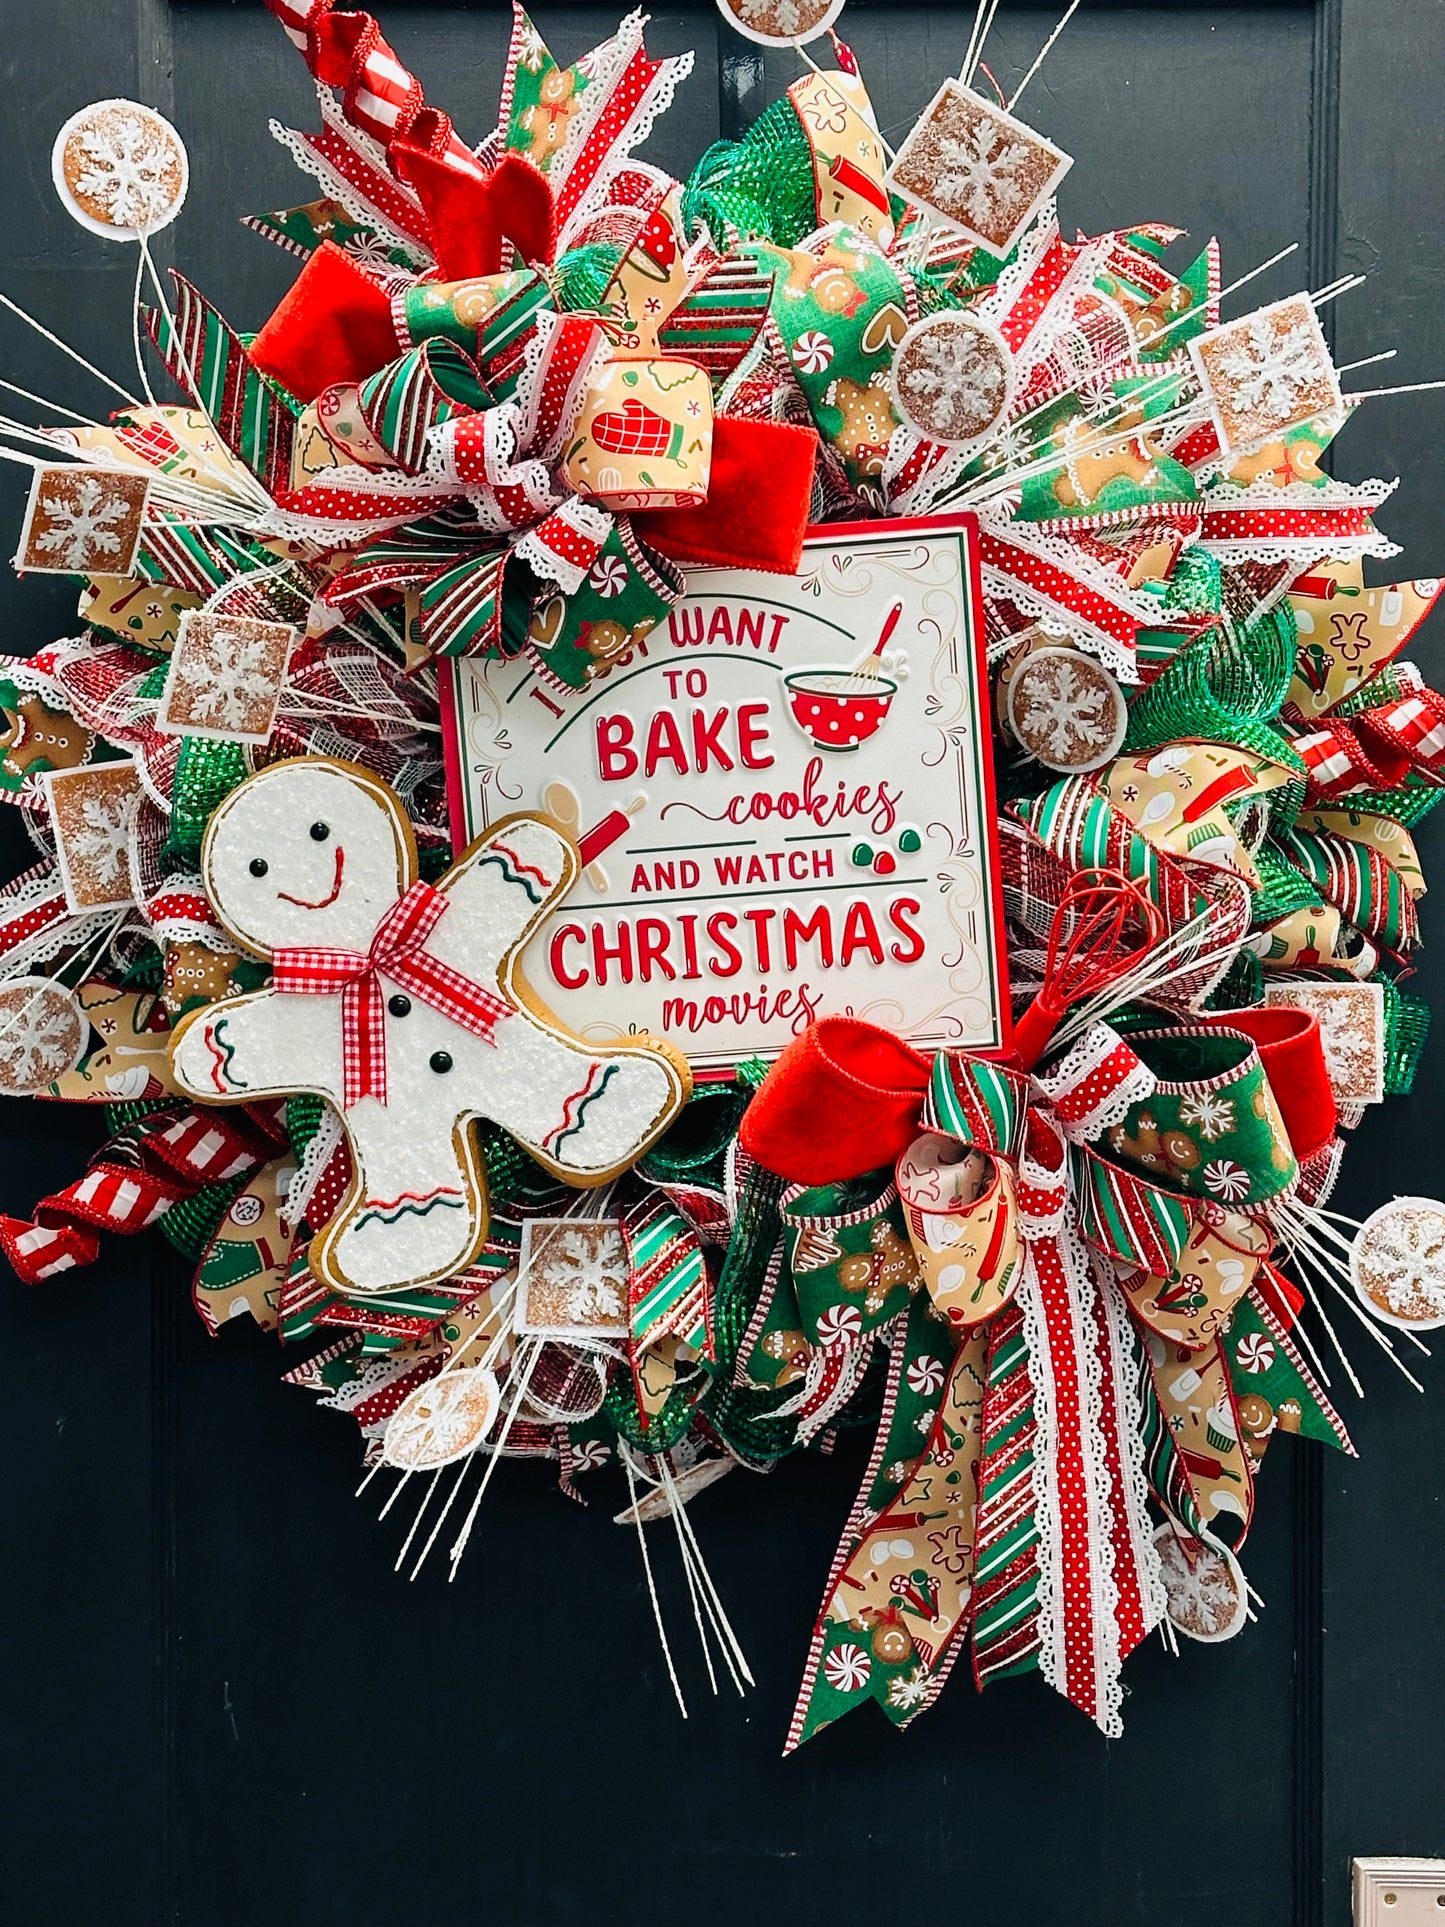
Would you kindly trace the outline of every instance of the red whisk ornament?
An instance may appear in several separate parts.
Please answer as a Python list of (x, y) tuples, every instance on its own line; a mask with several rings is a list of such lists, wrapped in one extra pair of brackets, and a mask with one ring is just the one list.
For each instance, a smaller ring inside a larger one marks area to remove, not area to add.
[(1072, 876), (1055, 910), (1050, 926), (1043, 986), (1014, 1027), (1013, 1043), (1026, 1071), (1037, 1064), (1070, 1007), (1121, 980), (1145, 960), (1164, 934), (1164, 919), (1142, 884), (1114, 869), (1098, 868), (1081, 871)]

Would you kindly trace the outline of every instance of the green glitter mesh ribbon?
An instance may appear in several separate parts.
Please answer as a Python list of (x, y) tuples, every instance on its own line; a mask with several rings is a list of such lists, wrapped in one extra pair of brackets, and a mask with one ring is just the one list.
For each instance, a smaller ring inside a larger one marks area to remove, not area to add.
[[(1272, 816), (1294, 817), (1304, 797), (1304, 764), (1270, 720), (1278, 716), (1293, 677), (1298, 637), (1292, 610), (1284, 604), (1240, 626), (1224, 611), (1220, 625), (1183, 647), (1130, 706), (1130, 722), (1122, 753), (1131, 755), (1187, 739), (1233, 744), (1300, 772), (1300, 783), (1285, 786), (1267, 799)], [(1187, 594), (1204, 586), (1197, 573)]]
[(559, 308), (565, 311), (600, 309), (603, 294), (622, 257), (622, 250), (614, 245), (596, 243), (569, 251), (560, 257), (553, 272), (553, 281)]
[(253, 1174), (249, 1172), (205, 1187), (191, 1196), (181, 1198), (156, 1220), (157, 1227), (183, 1256), (198, 1263), (202, 1259), (231, 1204)]
[(1353, 790), (1328, 807), (1346, 808), (1361, 815), (1383, 815), (1391, 818), (1407, 829), (1412, 829), (1425, 819), (1445, 796), (1445, 789), (1412, 774), (1397, 788), (1381, 791)]
[(243, 747), (233, 742), (185, 736), (182, 741), (172, 793), (171, 829), (165, 853), (168, 859), (191, 867), (199, 865), (201, 845), (209, 819), (224, 798), (248, 776)]
[(1252, 893), (1252, 921), (1257, 925), (1273, 923), (1298, 910), (1321, 907), (1321, 900), (1317, 888), (1298, 868), (1266, 844), (1254, 852), (1254, 863), (1260, 878), (1260, 887)]
[(1429, 1007), (1423, 1000), (1404, 992), (1391, 979), (1382, 976), (1378, 978), (1384, 994), (1385, 1040), (1385, 1065), (1384, 1086), (1387, 1095), (1405, 1095), (1411, 1092), (1418, 1071), (1421, 1055), (1430, 1030), (1431, 1014)]
[(638, 1164), (639, 1175), (654, 1182), (671, 1183), (687, 1181), (722, 1184), (725, 1156), (746, 1108), (747, 1094), (732, 1083), (697, 1090), (674, 1124)]
[(718, 141), (702, 157), (685, 186), (681, 204), (685, 230), (689, 235), (704, 225), (717, 246), (726, 248), (731, 232), (794, 246), (817, 227), (813, 157), (791, 101), (785, 95), (764, 111), (741, 142)]

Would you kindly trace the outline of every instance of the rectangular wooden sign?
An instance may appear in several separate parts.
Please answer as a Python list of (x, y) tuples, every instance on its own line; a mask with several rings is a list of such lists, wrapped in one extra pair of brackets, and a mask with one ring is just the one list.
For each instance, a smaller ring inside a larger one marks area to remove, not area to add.
[(518, 809), (553, 814), (577, 837), (585, 864), (578, 884), (528, 947), (526, 980), (563, 1023), (594, 1041), (645, 1029), (680, 1046), (701, 1076), (775, 1054), (815, 1016), (846, 1012), (898, 1031), (920, 1046), (998, 1050), (1007, 1044), (1008, 1014), (975, 523), (967, 516), (818, 527), (810, 532), (798, 577), (716, 568), (689, 570), (687, 595), (651, 634), (578, 693), (563, 693), (523, 659), (455, 662), (443, 676), (454, 835), (460, 848)]

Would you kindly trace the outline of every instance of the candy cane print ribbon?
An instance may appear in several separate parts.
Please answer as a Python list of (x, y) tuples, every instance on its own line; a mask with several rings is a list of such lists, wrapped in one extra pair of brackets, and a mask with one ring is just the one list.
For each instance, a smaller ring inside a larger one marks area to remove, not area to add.
[[(362, 11), (335, 9), (335, 0), (265, 0), (268, 7), (303, 54), (314, 77), (324, 85), (343, 88), (343, 107), (348, 122), (384, 148), (405, 137), (425, 105), (422, 85), (398, 59), (384, 38), (374, 17)], [(484, 170), (447, 122), (439, 150), (450, 166), (481, 178)]]

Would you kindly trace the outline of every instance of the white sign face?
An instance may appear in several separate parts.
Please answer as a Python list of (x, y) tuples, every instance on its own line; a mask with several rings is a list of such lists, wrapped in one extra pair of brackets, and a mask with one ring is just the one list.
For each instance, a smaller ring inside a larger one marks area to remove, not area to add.
[(526, 659), (456, 662), (447, 745), (458, 848), (516, 810), (545, 811), (576, 837), (583, 877), (529, 946), (522, 963), (527, 982), (565, 1025), (595, 1042), (645, 1029), (678, 1045), (701, 1075), (775, 1053), (817, 1016), (847, 1013), (896, 1031), (923, 1048), (1001, 1049), (1007, 1041), (1008, 1001), (1003, 965), (987, 702), (977, 599), (976, 528), (964, 517), (822, 527), (808, 537), (799, 577), (714, 568), (689, 571), (687, 596), (642, 643), (574, 695), (540, 679)]

